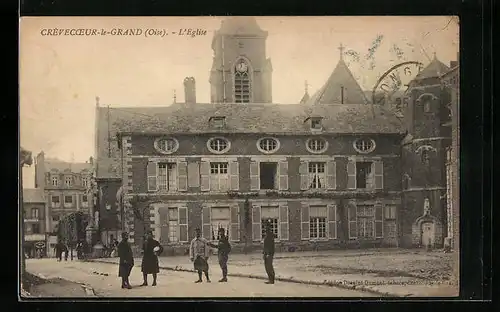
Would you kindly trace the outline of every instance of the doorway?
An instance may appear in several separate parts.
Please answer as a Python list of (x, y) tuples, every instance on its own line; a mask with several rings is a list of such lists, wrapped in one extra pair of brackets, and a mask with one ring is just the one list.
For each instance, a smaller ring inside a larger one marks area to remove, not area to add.
[(421, 241), (422, 246), (429, 246), (433, 247), (435, 242), (435, 227), (433, 222), (423, 222), (421, 226), (422, 233), (421, 238), (422, 236), (422, 243)]

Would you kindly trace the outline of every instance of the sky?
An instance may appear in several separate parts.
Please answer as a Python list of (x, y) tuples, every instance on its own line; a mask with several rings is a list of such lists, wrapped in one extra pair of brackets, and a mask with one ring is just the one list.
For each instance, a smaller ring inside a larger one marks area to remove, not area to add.
[[(96, 97), (100, 97), (100, 106), (163, 106), (172, 104), (174, 89), (179, 103), (184, 101), (183, 78), (190, 76), (196, 78), (197, 102), (210, 102), (209, 74), (213, 55), (211, 44), (214, 31), (218, 29), (223, 17), (22, 17), (20, 23), (20, 145), (36, 154), (43, 150), (47, 156), (69, 161), (84, 162), (94, 154), (94, 138)], [(450, 16), (356, 17), (256, 17), (259, 26), (268, 32), (266, 52), (273, 65), (273, 102), (285, 104), (298, 103), (303, 96), (306, 82), (311, 95), (325, 83), (340, 58), (339, 48), (341, 44), (350, 55), (357, 54), (359, 59), (346, 55), (344, 59), (363, 89), (371, 90), (380, 76), (389, 68), (401, 61), (418, 61), (427, 65), (435, 52), (439, 60), (446, 64), (456, 60), (459, 49), (459, 32), (458, 19)], [(194, 37), (173, 35), (165, 36), (73, 36), (69, 35), (45, 36), (47, 29), (142, 29), (144, 34), (148, 28), (172, 31), (187, 28), (206, 30), (207, 35)], [(23, 174), (26, 187), (32, 187), (33, 168), (27, 168)], [(398, 59), (396, 51), (401, 51), (402, 59)]]

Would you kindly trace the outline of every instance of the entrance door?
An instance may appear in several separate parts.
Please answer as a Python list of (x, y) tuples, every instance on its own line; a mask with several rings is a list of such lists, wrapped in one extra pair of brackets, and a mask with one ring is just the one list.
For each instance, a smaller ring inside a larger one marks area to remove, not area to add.
[(424, 246), (428, 246), (430, 242), (430, 246), (434, 246), (435, 234), (434, 227), (434, 223), (430, 222), (424, 222), (426, 223), (422, 223), (422, 245)]

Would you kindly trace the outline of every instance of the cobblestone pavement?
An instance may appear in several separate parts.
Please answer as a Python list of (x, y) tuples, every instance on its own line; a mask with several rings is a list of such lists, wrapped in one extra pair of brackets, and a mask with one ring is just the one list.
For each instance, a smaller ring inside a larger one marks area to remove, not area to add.
[[(379, 250), (343, 250), (319, 252), (287, 253), (275, 254), (275, 269), (278, 278), (315, 283), (326, 283), (348, 285), (364, 291), (371, 291), (392, 296), (458, 296), (458, 283), (453, 281), (452, 270), (453, 254), (446, 254), (438, 251), (428, 252), (420, 250), (386, 249)], [(258, 254), (235, 254), (230, 256), (229, 264), (229, 274), (236, 274), (244, 276), (265, 277), (262, 256)], [(185, 255), (174, 257), (160, 257), (160, 267), (182, 270), (192, 270), (192, 264)], [(214, 271), (218, 269), (216, 255), (209, 261)], [(118, 258), (106, 258), (98, 261), (116, 262)], [(135, 263), (140, 264), (139, 257)]]
[(158, 286), (154, 287), (150, 286), (144, 287), (134, 286), (142, 283), (142, 275), (138, 266), (133, 269), (130, 279), (133, 289), (129, 290), (120, 289), (120, 279), (117, 275), (117, 264), (108, 263), (71, 261), (65, 262), (58, 262), (54, 259), (28, 259), (27, 264), (27, 271), (33, 274), (41, 275), (46, 278), (60, 278), (79, 283), (85, 284), (92, 287), (98, 297), (368, 297), (373, 295), (369, 293), (353, 290), (334, 287), (299, 284), (295, 283), (278, 282), (273, 285), (265, 285), (263, 280), (247, 278), (230, 277), (228, 283), (217, 283), (220, 276), (219, 268), (212, 268), (212, 283), (193, 284), (197, 277), (194, 273), (162, 270), (158, 277)]

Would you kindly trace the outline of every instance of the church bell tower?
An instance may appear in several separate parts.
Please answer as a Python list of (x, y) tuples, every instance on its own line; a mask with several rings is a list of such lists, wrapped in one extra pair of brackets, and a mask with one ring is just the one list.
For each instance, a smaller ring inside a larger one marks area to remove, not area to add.
[(266, 57), (266, 42), (268, 33), (260, 28), (254, 17), (229, 17), (222, 21), (220, 29), (215, 32), (212, 42), (213, 62), (209, 80), (211, 87), (211, 103), (235, 103), (239, 104), (252, 103), (272, 103), (272, 69), (271, 60)]

